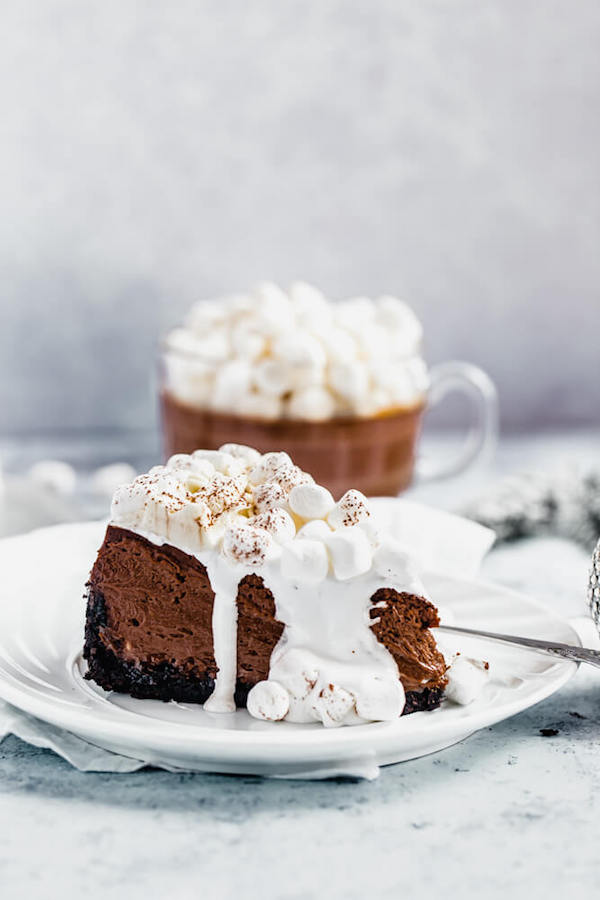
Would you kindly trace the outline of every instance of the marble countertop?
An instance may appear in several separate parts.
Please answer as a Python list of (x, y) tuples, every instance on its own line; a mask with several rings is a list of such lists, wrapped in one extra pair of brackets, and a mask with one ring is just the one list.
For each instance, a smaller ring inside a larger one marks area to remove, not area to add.
[[(267, 898), (399, 898), (407, 893), (419, 897), (430, 892), (488, 898), (538, 898), (565, 890), (595, 893), (600, 777), (600, 671), (582, 667), (564, 689), (543, 703), (436, 755), (386, 768), (376, 782), (300, 782), (145, 771), (127, 775), (80, 773), (49, 751), (39, 750), (9, 736), (0, 746), (0, 892), (3, 900), (30, 897), (50, 898), (123, 896), (132, 899), (160, 896), (219, 899), (240, 896)], [(565, 617), (584, 615), (588, 556), (583, 550), (562, 540), (545, 537), (493, 550), (485, 564), (484, 575), (536, 596)], [(567, 458), (587, 463), (597, 457), (600, 434), (513, 439), (502, 444), (494, 470), (441, 486), (413, 491), (415, 497), (452, 508), (498, 473), (533, 464), (543, 467)], [(558, 732), (545, 738), (542, 728)]]

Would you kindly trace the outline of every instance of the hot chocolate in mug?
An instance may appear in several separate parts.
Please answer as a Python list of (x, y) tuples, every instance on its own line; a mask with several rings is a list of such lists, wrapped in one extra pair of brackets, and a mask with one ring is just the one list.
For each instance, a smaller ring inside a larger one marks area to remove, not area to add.
[[(497, 441), (497, 391), (487, 374), (470, 363), (455, 361), (427, 368), (421, 355), (421, 326), (408, 305), (391, 297), (330, 302), (309, 285), (294, 285), (287, 294), (271, 284), (260, 286), (254, 293), (199, 303), (191, 311), (185, 328), (175, 329), (165, 340), (161, 356), (160, 401), (165, 456), (193, 452), (196, 448), (217, 449), (227, 443), (246, 444), (263, 452), (284, 450), (304, 470), (338, 497), (352, 487), (369, 496), (396, 495), (417, 479), (436, 479), (458, 474), (492, 451)], [(425, 411), (438, 405), (450, 393), (463, 393), (469, 401), (471, 423), (463, 448), (455, 458), (437, 462), (418, 458), (418, 442)]]

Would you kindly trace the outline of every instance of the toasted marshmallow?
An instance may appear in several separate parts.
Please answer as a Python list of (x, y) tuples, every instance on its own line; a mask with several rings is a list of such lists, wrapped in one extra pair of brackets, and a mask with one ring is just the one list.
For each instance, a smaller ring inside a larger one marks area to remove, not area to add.
[(316, 484), (301, 484), (296, 486), (291, 490), (288, 500), (290, 508), (296, 515), (303, 519), (324, 519), (333, 508), (335, 503), (332, 495), (328, 489)]
[(327, 545), (331, 559), (334, 575), (339, 580), (347, 580), (364, 573), (371, 568), (373, 554), (371, 544), (365, 532), (357, 526), (340, 529), (331, 533), (328, 538)]
[(291, 581), (297, 581), (307, 583), (318, 583), (326, 578), (329, 568), (329, 558), (324, 542), (306, 539), (301, 541), (293, 541), (284, 547), (281, 558), (281, 570), (283, 575)]
[(280, 507), (275, 508), (259, 514), (252, 519), (252, 524), (254, 527), (261, 528), (268, 532), (277, 543), (285, 543), (293, 538), (296, 533), (296, 529), (295, 524), (292, 518), (286, 510)]
[(367, 498), (361, 492), (352, 489), (346, 492), (327, 516), (327, 520), (331, 526), (335, 529), (346, 527), (351, 527), (360, 523), (369, 518), (370, 512)]
[(273, 555), (273, 539), (265, 530), (248, 525), (231, 526), (226, 530), (223, 538), (222, 549), (224, 556), (234, 562), (253, 567), (264, 565), (268, 558)]
[(260, 682), (253, 686), (248, 695), (247, 706), (248, 711), (253, 717), (267, 721), (279, 721), (285, 717), (289, 710), (290, 698), (286, 689), (276, 681), (269, 680)]

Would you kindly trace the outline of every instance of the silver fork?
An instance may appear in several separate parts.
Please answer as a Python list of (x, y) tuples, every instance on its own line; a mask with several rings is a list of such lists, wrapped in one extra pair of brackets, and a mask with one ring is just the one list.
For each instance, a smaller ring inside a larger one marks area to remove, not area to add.
[(517, 636), (507, 635), (467, 628), (441, 625), (436, 630), (447, 632), (476, 636), (533, 649), (552, 656), (576, 662), (581, 662), (600, 667), (600, 651), (562, 643)]

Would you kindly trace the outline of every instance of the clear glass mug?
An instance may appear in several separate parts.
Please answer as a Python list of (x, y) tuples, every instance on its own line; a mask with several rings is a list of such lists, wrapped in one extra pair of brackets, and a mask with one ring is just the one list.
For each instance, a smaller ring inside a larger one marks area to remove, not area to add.
[[(167, 349), (162, 351), (160, 371), (160, 403), (164, 454), (166, 458), (175, 453), (189, 453), (198, 448), (216, 449), (228, 442), (250, 445), (263, 452), (285, 450), (300, 467), (311, 474), (318, 483), (328, 487), (336, 498), (350, 488), (356, 488), (368, 496), (395, 496), (415, 481), (439, 479), (459, 474), (483, 458), (491, 455), (497, 443), (498, 423), (497, 393), (493, 383), (484, 371), (473, 365), (457, 361), (444, 363), (429, 369), (429, 389), (413, 406), (391, 409), (371, 417), (341, 416), (318, 422), (285, 418), (268, 420), (211, 410), (210, 399), (200, 388), (194, 390), (194, 365), (201, 373), (203, 362), (178, 350)], [(469, 400), (472, 422), (462, 449), (455, 458), (436, 462), (418, 458), (417, 448), (424, 412), (439, 404), (449, 393), (462, 393)], [(185, 366), (187, 389), (184, 394), (174, 386)]]

